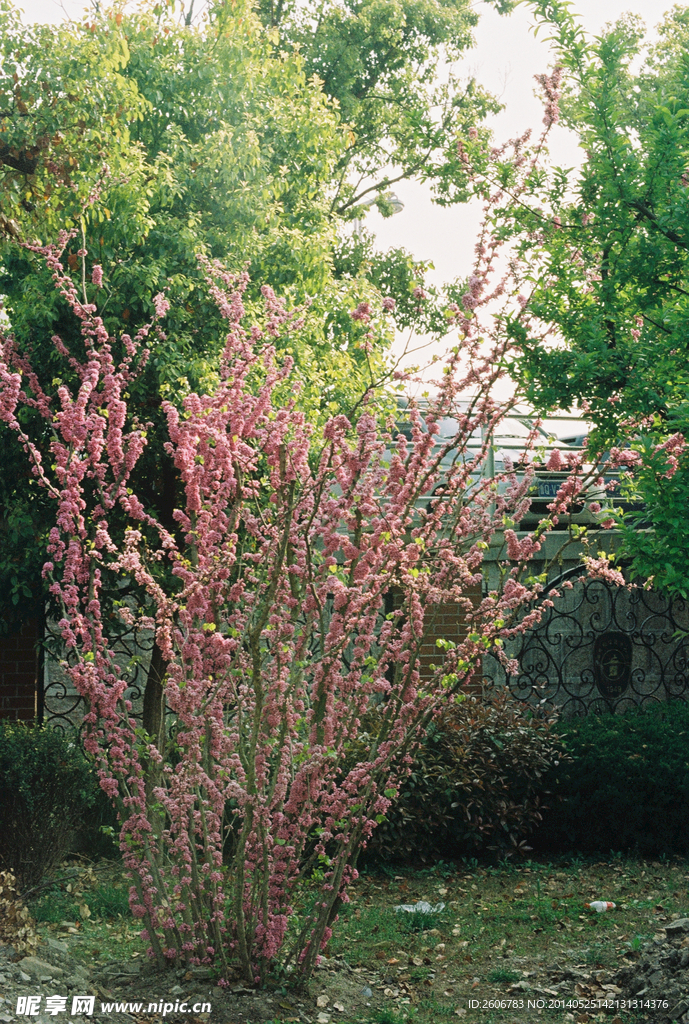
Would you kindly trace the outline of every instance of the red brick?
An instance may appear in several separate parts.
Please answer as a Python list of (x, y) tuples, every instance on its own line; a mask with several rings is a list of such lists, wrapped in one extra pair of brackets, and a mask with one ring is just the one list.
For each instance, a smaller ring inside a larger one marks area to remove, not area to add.
[(4, 718), (29, 720), (35, 717), (36, 697), (36, 660), (35, 645), (37, 637), (37, 626), (35, 621), (24, 623), (19, 633), (0, 638), (0, 716)]

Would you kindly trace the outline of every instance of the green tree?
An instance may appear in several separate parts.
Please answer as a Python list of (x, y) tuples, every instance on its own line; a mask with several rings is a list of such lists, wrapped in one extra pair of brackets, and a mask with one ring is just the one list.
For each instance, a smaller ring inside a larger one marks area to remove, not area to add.
[(490, 157), (479, 138), (465, 147), (474, 187), (484, 194), (498, 183), (503, 193), (492, 212), (494, 232), (512, 245), (521, 278), (520, 305), (528, 304), (537, 328), (525, 334), (515, 323), (505, 325), (520, 337), (524, 352), (511, 368), (536, 406), (542, 409), (570, 408), (575, 402), (587, 409), (595, 428), (588, 445), (598, 453), (614, 448), (613, 460), (633, 470), (622, 490), (636, 504), (615, 517), (623, 532), (625, 555), (632, 557), (635, 574), (654, 577), (657, 585), (687, 597), (689, 573), (689, 462), (680, 436), (689, 435), (689, 377), (686, 354), (689, 307), (689, 10), (675, 7), (661, 26), (659, 42), (643, 54), (644, 31), (639, 20), (629, 15), (591, 41), (566, 3), (558, 0), (534, 0), (533, 10), (551, 35), (559, 71), (544, 80), (547, 122), (561, 121), (577, 135), (586, 160), (577, 172), (548, 165), (544, 150), (521, 142), (514, 153)]
[[(343, 215), (359, 207), (363, 199), (377, 198), (382, 213), (390, 213), (385, 191), (397, 181), (411, 177), (430, 182), (437, 202), (444, 204), (466, 200), (466, 193), (458, 186), (456, 137), (499, 105), (472, 79), (463, 84), (452, 65), (472, 43), (471, 31), (479, 19), (472, 5), (460, 0), (347, 0), (338, 4), (315, 0), (300, 4), (278, 0), (260, 0), (257, 10), (266, 24), (276, 27), (285, 41), (303, 55), (308, 74), (317, 76), (326, 94), (336, 101), (343, 123), (347, 126), (346, 145), (337, 163), (337, 186), (332, 197), (332, 209)], [(497, 3), (498, 10), (509, 10), (510, 2)]]

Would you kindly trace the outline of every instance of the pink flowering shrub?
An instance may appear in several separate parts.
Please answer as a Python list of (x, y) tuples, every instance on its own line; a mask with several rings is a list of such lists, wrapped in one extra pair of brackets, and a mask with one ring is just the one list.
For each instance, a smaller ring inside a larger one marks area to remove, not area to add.
[[(157, 297), (155, 318), (133, 337), (109, 338), (95, 306), (82, 299), (61, 260), (67, 235), (55, 246), (38, 249), (52, 270), (56, 286), (82, 325), (83, 355), (79, 358), (55, 338), (78, 383), (48, 391), (8, 337), (0, 350), (0, 417), (15, 431), (56, 510), (44, 573), (60, 609), (66, 671), (90, 708), (85, 720), (85, 747), (97, 764), (101, 787), (119, 802), (122, 850), (132, 881), (130, 904), (158, 961), (212, 962), (226, 980), (237, 968), (248, 982), (261, 981), (275, 963), (308, 977), (329, 934), (361, 850), (397, 792), (420, 732), (481, 670), (482, 656), (518, 631), (520, 611), (540, 593), (541, 584), (520, 579), (545, 527), (527, 541), (508, 536), (510, 562), (503, 565), (503, 587), (471, 603), (491, 538), (510, 514), (518, 521), (528, 505), (529, 474), (505, 473), (500, 485), (481, 475), (492, 432), (504, 412), (490, 397), (505, 351), (486, 351), (473, 324), (449, 361), (426, 416), (410, 408), (411, 438), (381, 432), (367, 395), (355, 423), (340, 413), (316, 436), (297, 406), (298, 386), (289, 360), (278, 362), (273, 340), (301, 326), (266, 287), (262, 322), (247, 324), (242, 295), (247, 282), (206, 263), (209, 288), (228, 325), (216, 391), (188, 396), (182, 409), (165, 402), (169, 453), (177, 470), (180, 499), (169, 530), (148, 511), (133, 489), (132, 474), (147, 442), (147, 428), (127, 409), (126, 388), (147, 360), (146, 341), (168, 309), (164, 296)], [(102, 606), (107, 591), (126, 586), (136, 597), (124, 602), (120, 615), (141, 632), (153, 630), (161, 657), (167, 725), (158, 736), (146, 733), (125, 696), (126, 678), (113, 654), (112, 625)], [(430, 679), (420, 677), (420, 655), (438, 608), (451, 603), (470, 623), (464, 641), (441, 645)], [(439, 441), (437, 421), (454, 413), (456, 396), (469, 388), (476, 397), (459, 417), (459, 437)], [(23, 429), (21, 412), (28, 405), (41, 415), (51, 439), (44, 453)], [(347, 759), (372, 708), (378, 729), (353, 762)], [(479, 451), (467, 449), (465, 442), (483, 426), (485, 439)], [(460, 452), (449, 471), (439, 467), (449, 451)], [(539, 609), (531, 608), (523, 623), (537, 622)]]

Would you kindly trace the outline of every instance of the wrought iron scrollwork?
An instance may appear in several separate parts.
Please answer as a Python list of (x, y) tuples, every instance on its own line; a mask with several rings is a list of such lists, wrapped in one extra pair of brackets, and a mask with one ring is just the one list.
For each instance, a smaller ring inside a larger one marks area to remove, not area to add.
[[(55, 631), (48, 627), (45, 678), (43, 693), (43, 721), (65, 733), (80, 735), (84, 718), (88, 710), (86, 699), (76, 691), (57, 656), (61, 646), (61, 642)], [(115, 647), (115, 656), (128, 685), (122, 699), (131, 702), (133, 717), (139, 718), (142, 711), (144, 688), (154, 640), (153, 633), (132, 630), (118, 637)]]
[(546, 609), (539, 625), (513, 642), (507, 653), (519, 663), (519, 674), (506, 678), (504, 670), (492, 656), (486, 659), (485, 674), (496, 683), (506, 684), (518, 699), (555, 706), (567, 717), (607, 712), (620, 712), (631, 707), (648, 706), (669, 700), (689, 700), (689, 605), (681, 599), (670, 599), (651, 590), (617, 587), (604, 581), (579, 579), (552, 608)]

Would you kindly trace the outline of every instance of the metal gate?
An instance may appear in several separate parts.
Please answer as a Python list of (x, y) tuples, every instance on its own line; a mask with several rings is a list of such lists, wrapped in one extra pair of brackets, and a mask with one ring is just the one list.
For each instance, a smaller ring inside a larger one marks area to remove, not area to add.
[(689, 700), (689, 604), (681, 599), (670, 599), (651, 590), (620, 587), (598, 580), (578, 580), (551, 608), (547, 609), (540, 624), (513, 642), (507, 653), (518, 661), (520, 669), (516, 676), (507, 677), (501, 665), (492, 657), (486, 659), (485, 674), (496, 683), (508, 686), (517, 699), (555, 706), (567, 717), (623, 711), (635, 706), (646, 706), (672, 700)]

